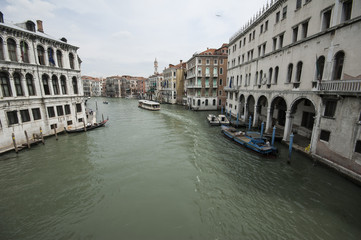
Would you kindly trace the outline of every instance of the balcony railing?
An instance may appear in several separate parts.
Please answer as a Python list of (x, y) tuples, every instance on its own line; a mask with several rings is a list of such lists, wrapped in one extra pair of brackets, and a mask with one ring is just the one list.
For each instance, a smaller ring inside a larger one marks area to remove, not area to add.
[(327, 81), (328, 80), (324, 81), (318, 82), (317, 87), (317, 91), (330, 92), (352, 93), (361, 93), (361, 80), (337, 80)]
[(233, 92), (235, 92), (239, 90), (234, 86), (231, 87), (227, 86), (228, 87), (224, 87), (224, 91)]
[(202, 85), (188, 85), (187, 88), (202, 88)]

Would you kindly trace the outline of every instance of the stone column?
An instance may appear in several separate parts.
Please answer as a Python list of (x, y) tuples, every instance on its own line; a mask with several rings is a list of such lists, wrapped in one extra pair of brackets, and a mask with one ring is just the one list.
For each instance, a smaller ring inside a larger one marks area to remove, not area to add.
[(16, 53), (18, 62), (23, 63), (22, 55), (21, 52), (21, 48), (20, 44), (17, 44), (16, 49)]
[(254, 113), (253, 122), (252, 126), (255, 127), (257, 127), (258, 119), (259, 119), (258, 106), (259, 105), (255, 104), (254, 109)]
[(272, 125), (272, 117), (273, 109), (270, 107), (268, 107), (267, 110), (267, 115), (266, 126), (265, 131), (266, 133), (269, 132), (270, 128), (271, 130), (273, 126)]
[(245, 101), (244, 106), (244, 113), (243, 118), (245, 123), (247, 123), (248, 119), (248, 112), (247, 101)]
[(291, 112), (290, 111), (286, 111), (286, 119), (284, 132), (283, 141), (287, 141), (289, 138), (291, 131), (292, 120), (293, 116), (291, 116)]
[(9, 53), (8, 50), (7, 41), (4, 40), (3, 43), (3, 47), (4, 57), (5, 61), (10, 61)]

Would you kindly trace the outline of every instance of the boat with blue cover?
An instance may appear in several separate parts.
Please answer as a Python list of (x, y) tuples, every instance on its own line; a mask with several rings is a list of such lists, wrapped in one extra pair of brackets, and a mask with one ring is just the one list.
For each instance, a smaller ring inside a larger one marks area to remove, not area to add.
[(248, 132), (237, 131), (235, 128), (222, 125), (222, 133), (228, 138), (234, 141), (239, 144), (248, 148), (263, 155), (273, 155), (277, 154), (277, 148), (274, 147), (270, 145), (269, 141), (265, 138), (261, 137), (255, 137), (254, 134), (248, 134)]

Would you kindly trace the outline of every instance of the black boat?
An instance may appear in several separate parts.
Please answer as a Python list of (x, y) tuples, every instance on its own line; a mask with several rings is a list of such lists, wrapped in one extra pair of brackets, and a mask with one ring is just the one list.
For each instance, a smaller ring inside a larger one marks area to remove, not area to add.
[(84, 129), (84, 127), (76, 129), (68, 129), (64, 128), (67, 133), (76, 133), (88, 131), (101, 127), (103, 127), (106, 123), (109, 120), (107, 119), (103, 121), (98, 123), (94, 123), (93, 125), (86, 126)]

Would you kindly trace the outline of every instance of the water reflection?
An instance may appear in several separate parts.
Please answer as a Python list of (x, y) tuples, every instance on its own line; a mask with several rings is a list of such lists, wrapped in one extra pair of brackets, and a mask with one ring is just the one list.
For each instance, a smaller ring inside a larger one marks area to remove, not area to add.
[[(29, 151), (1, 156), (0, 167), (0, 239), (221, 239), (357, 239), (361, 234), (361, 198), (360, 189), (328, 169), (316, 165), (298, 153), (294, 153), (291, 166), (286, 164), (287, 149), (279, 144), (281, 155), (275, 159), (266, 159), (242, 148), (222, 136), (219, 127), (209, 127), (205, 119), (208, 112), (198, 112), (188, 111), (179, 106), (163, 105), (161, 112), (152, 112), (137, 108), (137, 102), (133, 100), (117, 99), (107, 99), (110, 104), (102, 105), (103, 99), (98, 99), (99, 112), (111, 118), (106, 127), (85, 133), (59, 136), (59, 141), (49, 137), (44, 146), (40, 145)], [(95, 108), (94, 98), (87, 103)]]

